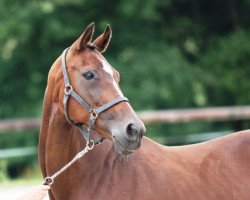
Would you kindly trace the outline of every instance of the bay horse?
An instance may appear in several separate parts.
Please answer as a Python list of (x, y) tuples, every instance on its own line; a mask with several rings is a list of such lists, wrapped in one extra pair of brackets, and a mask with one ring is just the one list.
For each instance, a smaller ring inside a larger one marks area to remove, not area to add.
[(168, 200), (250, 200), (250, 131), (243, 131), (210, 141), (197, 144), (175, 147), (165, 147), (144, 136), (145, 128), (143, 124), (138, 118), (127, 100), (123, 95), (119, 87), (119, 74), (106, 60), (102, 55), (109, 43), (112, 33), (109, 24), (104, 32), (92, 42), (94, 28), (93, 22), (86, 28), (84, 32), (55, 62), (50, 70), (44, 99), (42, 123), (39, 141), (39, 159), (42, 172), (44, 177), (50, 176), (72, 159), (75, 155), (91, 142), (91, 146), (100, 143), (55, 179), (49, 193), (50, 199), (62, 200), (66, 199), (79, 200)]

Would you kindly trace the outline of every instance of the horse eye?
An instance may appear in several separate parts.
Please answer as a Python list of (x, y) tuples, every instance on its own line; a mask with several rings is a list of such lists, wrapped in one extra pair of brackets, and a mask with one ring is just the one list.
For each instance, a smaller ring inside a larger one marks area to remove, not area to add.
[(89, 71), (85, 73), (84, 72), (83, 76), (86, 80), (90, 80), (94, 78), (95, 76), (95, 74), (93, 72)]

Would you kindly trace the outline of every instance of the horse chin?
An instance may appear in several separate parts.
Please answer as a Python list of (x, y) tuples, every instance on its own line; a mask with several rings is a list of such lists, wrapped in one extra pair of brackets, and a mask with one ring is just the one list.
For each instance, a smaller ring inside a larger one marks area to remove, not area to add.
[(113, 135), (113, 141), (115, 149), (119, 154), (124, 155), (129, 155), (133, 153), (134, 151), (135, 150), (125, 148), (121, 141), (120, 141), (115, 137)]

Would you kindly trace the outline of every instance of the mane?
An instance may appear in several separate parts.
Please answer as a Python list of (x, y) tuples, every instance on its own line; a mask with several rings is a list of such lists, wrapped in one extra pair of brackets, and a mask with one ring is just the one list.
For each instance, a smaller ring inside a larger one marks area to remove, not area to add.
[(95, 45), (91, 44), (87, 44), (87, 48), (91, 49), (92, 50), (96, 50), (97, 48)]

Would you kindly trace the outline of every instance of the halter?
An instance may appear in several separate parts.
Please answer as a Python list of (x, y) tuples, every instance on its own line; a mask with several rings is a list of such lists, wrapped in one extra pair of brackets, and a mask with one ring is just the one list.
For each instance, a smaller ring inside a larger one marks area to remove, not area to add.
[[(78, 160), (91, 150), (93, 149), (95, 145), (100, 144), (106, 138), (102, 137), (95, 142), (89, 138), (97, 118), (99, 114), (105, 111), (111, 107), (123, 101), (128, 102), (128, 98), (121, 96), (112, 100), (109, 102), (96, 109), (92, 108), (88, 102), (86, 101), (79, 95), (74, 91), (69, 79), (67, 72), (66, 59), (66, 55), (69, 48), (68, 48), (63, 51), (62, 56), (62, 68), (65, 86), (64, 91), (64, 97), (63, 101), (64, 107), (64, 111), (67, 121), (72, 125), (77, 127), (80, 131), (84, 137), (86, 141), (86, 145), (84, 149), (75, 155), (76, 156), (66, 164), (60, 169), (50, 176), (47, 176), (44, 180), (46, 181), (42, 184), (45, 185), (52, 185), (57, 177), (66, 170)], [(68, 113), (68, 100), (70, 96), (72, 97), (90, 113), (88, 128), (85, 127), (83, 123), (73, 121), (70, 117)]]
[[(69, 49), (70, 48), (67, 48), (63, 51), (62, 56), (62, 68), (65, 86), (64, 91), (64, 98), (63, 100), (65, 117), (70, 124), (77, 127), (80, 131), (84, 137), (88, 144), (89, 143), (93, 143), (93, 145), (101, 143), (101, 142), (106, 138), (102, 137), (100, 139), (95, 142), (93, 142), (90, 138), (91, 133), (97, 118), (99, 114), (105, 111), (111, 107), (119, 103), (124, 101), (128, 102), (128, 98), (121, 96), (112, 100), (109, 102), (96, 109), (92, 108), (88, 102), (86, 101), (79, 95), (75, 92), (70, 82), (67, 71), (66, 58), (67, 53)], [(70, 96), (73, 98), (90, 113), (88, 128), (82, 123), (74, 121), (71, 119), (68, 113), (68, 100)]]

